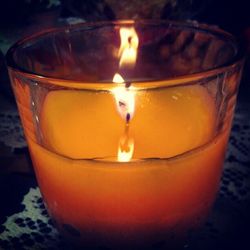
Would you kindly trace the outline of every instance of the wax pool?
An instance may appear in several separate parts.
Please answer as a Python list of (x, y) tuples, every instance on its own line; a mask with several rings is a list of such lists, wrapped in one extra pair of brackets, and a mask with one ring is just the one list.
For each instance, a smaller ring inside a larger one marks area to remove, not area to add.
[(57, 222), (59, 227), (65, 235), (88, 244), (96, 244), (96, 246), (110, 246), (110, 244), (137, 245), (163, 243), (173, 236), (176, 237), (187, 230), (196, 226), (207, 214), (214, 200), (218, 187), (227, 139), (227, 134), (221, 133), (214, 138), (216, 124), (216, 108), (213, 99), (204, 87), (200, 86), (182, 86), (184, 87), (137, 91), (135, 103), (135, 113), (130, 125), (130, 131), (135, 143), (135, 149), (132, 161), (127, 163), (105, 160), (110, 158), (115, 159), (119, 140), (124, 130), (124, 121), (119, 114), (115, 105), (114, 97), (110, 91), (93, 92), (95, 91), (63, 90), (51, 91), (45, 96), (39, 119), (42, 136), (38, 144), (26, 133), (34, 166), (42, 193), (50, 214)]

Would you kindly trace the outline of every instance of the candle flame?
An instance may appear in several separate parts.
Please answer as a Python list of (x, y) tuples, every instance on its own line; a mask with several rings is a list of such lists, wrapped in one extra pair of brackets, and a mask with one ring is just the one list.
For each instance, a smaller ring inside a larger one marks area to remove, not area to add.
[[(135, 92), (131, 89), (130, 85), (126, 85), (122, 86), (118, 86), (113, 89), (112, 92), (115, 98), (117, 109), (120, 115), (126, 122), (125, 134), (121, 137), (119, 142), (117, 158), (119, 162), (127, 162), (131, 160), (133, 156), (134, 148), (134, 142), (133, 138), (129, 134), (129, 123), (132, 118), (134, 114), (135, 106)], [(121, 42), (118, 54), (120, 58), (119, 65), (120, 68), (125, 66), (134, 67), (137, 57), (137, 51), (139, 40), (135, 30), (132, 26), (131, 28), (120, 28), (120, 34)], [(113, 78), (113, 82), (116, 83), (121, 84), (125, 82), (122, 76), (118, 73), (116, 73)]]
[[(112, 93), (113, 93), (115, 98), (117, 109), (121, 117), (126, 121), (129, 115), (129, 120), (133, 117), (135, 108), (135, 95), (134, 91), (128, 88), (126, 88), (123, 86), (119, 86), (112, 89)], [(116, 73), (113, 79), (113, 82), (118, 83), (124, 83), (124, 81), (121, 75), (117, 73)]]
[[(117, 158), (119, 162), (127, 162), (131, 160), (133, 155), (134, 149), (134, 140), (129, 135), (129, 122), (133, 116), (135, 107), (135, 100), (134, 91), (132, 91), (128, 88), (126, 88), (123, 86), (118, 86), (113, 89), (112, 92), (114, 95), (116, 103), (117, 109), (120, 115), (126, 122), (126, 127), (124, 135), (121, 137), (119, 142)], [(118, 83), (124, 83), (124, 80), (120, 74), (116, 73), (113, 78), (113, 82)]]
[(129, 136), (129, 130), (127, 125), (126, 128), (124, 135), (120, 138), (118, 149), (118, 153), (117, 158), (119, 162), (129, 162), (132, 158), (134, 150), (134, 142), (133, 138)]
[(120, 74), (116, 73), (113, 78), (113, 82), (116, 83), (124, 83), (124, 79), (123, 78)]
[(137, 50), (139, 43), (139, 39), (137, 34), (134, 28), (132, 27), (128, 28), (127, 26), (125, 29), (125, 27), (120, 29), (120, 34), (121, 42), (118, 54), (119, 58), (120, 56), (119, 66), (121, 67), (125, 65), (125, 64), (129, 66), (134, 66), (137, 58)]

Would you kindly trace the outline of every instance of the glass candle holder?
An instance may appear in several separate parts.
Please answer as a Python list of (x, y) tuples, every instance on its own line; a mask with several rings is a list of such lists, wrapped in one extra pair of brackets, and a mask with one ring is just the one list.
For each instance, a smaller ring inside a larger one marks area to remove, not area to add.
[(162, 248), (180, 246), (188, 231), (196, 228), (205, 220), (214, 201), (218, 190), (228, 138), (230, 130), (243, 63), (242, 53), (235, 39), (229, 34), (219, 29), (197, 24), (160, 21), (118, 21), (114, 22), (88, 23), (48, 30), (22, 40), (15, 44), (7, 54), (8, 69), (38, 182), (46, 206), (50, 215), (54, 220), (60, 232), (73, 242), (88, 247), (111, 249)]

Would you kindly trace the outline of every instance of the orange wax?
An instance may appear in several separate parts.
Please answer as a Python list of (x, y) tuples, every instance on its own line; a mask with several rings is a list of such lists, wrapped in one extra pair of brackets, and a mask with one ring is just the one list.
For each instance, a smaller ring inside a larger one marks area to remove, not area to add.
[[(207, 92), (206, 89), (200, 86), (185, 86), (187, 87), (154, 90), (148, 91), (138, 91), (135, 96), (136, 105), (133, 119), (130, 122), (130, 132), (135, 141), (135, 151), (134, 158), (157, 157), (164, 158), (171, 157), (189, 150), (203, 144), (209, 140), (214, 132), (215, 120), (215, 107), (213, 101)], [(48, 94), (45, 100), (43, 109), (40, 120), (43, 134), (44, 142), (48, 147), (62, 155), (72, 158), (84, 159), (89, 158), (101, 158), (105, 157), (116, 156), (118, 142), (124, 130), (124, 121), (120, 116), (117, 110), (114, 97), (111, 92), (76, 91), (63, 90), (59, 91), (53, 91)]]
[[(116, 157), (119, 139), (124, 129), (124, 123), (117, 111), (113, 95), (108, 91), (99, 92), (66, 90), (52, 91), (47, 94), (40, 116), (40, 120), (44, 147), (37, 144), (28, 135), (28, 141), (39, 184), (45, 201), (50, 213), (65, 233), (64, 226), (69, 225), (77, 230), (82, 235), (81, 240), (85, 242), (104, 244), (121, 240), (127, 243), (131, 241), (140, 243), (166, 236), (168, 232), (179, 233), (196, 225), (207, 213), (214, 199), (218, 187), (227, 139), (227, 134), (222, 133), (213, 140), (216, 121), (216, 113), (214, 101), (209, 95), (206, 89), (200, 86), (185, 86), (176, 88), (139, 91), (136, 95), (135, 113), (130, 125), (130, 130), (135, 142), (134, 162), (120, 163), (115, 161), (85, 160), (95, 158)], [(158, 159), (136, 160), (142, 158), (162, 158)], [(183, 153), (183, 155), (176, 157), (172, 157)]]

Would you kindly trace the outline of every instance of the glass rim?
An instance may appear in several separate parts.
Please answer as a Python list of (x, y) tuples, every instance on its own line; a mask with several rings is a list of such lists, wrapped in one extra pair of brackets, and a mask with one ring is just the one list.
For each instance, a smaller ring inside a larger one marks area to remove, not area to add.
[[(67, 87), (80, 88), (102, 88), (111, 87), (114, 83), (110, 82), (78, 80), (61, 78), (43, 75), (41, 74), (33, 73), (23, 68), (15, 62), (13, 56), (16, 50), (27, 43), (38, 40), (43, 37), (54, 33), (75, 31), (80, 28), (93, 27), (99, 27), (111, 25), (130, 25), (135, 24), (152, 25), (167, 25), (170, 27), (180, 27), (192, 29), (202, 32), (208, 32), (217, 36), (221, 36), (232, 42), (237, 49), (237, 53), (231, 62), (210, 69), (195, 73), (185, 74), (178, 76), (160, 79), (140, 80), (134, 80), (132, 81), (136, 86), (144, 88), (146, 81), (148, 89), (151, 82), (151, 87), (176, 86), (190, 84), (190, 82), (198, 81), (202, 79), (211, 77), (222, 73), (228, 71), (233, 68), (244, 63), (245, 57), (245, 50), (241, 43), (230, 33), (215, 26), (199, 23), (195, 21), (183, 21), (161, 20), (148, 20), (121, 20), (109, 21), (87, 22), (57, 27), (48, 28), (25, 37), (14, 43), (8, 50), (5, 57), (7, 66), (9, 70), (17, 74), (21, 74), (23, 77), (46, 84)], [(119, 85), (115, 83), (115, 86)]]

